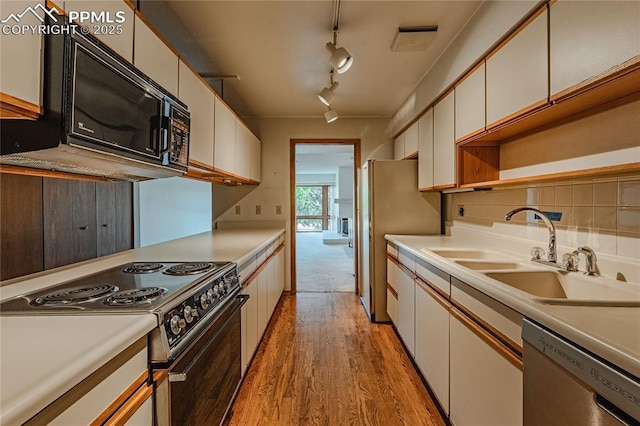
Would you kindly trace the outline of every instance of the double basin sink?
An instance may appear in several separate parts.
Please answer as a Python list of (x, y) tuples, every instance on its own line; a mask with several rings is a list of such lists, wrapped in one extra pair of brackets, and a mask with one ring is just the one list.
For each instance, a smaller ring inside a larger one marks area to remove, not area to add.
[(453, 261), (461, 266), (477, 271), (492, 279), (524, 293), (533, 300), (540, 303), (585, 306), (623, 306), (640, 307), (640, 286), (623, 282), (600, 276), (586, 276), (581, 272), (568, 272), (560, 269), (554, 270), (548, 267), (536, 267), (531, 264), (527, 264), (505, 259), (500, 253), (486, 250), (450, 249), (452, 250), (428, 250), (430, 252)]

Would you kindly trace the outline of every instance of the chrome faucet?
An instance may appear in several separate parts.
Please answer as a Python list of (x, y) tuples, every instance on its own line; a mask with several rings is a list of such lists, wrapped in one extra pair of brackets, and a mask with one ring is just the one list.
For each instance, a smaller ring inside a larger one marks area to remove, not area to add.
[(539, 210), (531, 207), (521, 207), (513, 210), (509, 212), (505, 215), (505, 220), (510, 221), (513, 215), (520, 212), (525, 211), (530, 211), (535, 213), (544, 222), (548, 229), (549, 233), (549, 242), (548, 263), (556, 264), (557, 259), (556, 246), (556, 233), (555, 226), (547, 216), (546, 214)]
[(576, 255), (585, 254), (586, 262), (586, 269), (585, 275), (593, 276), (597, 275), (597, 258), (595, 252), (589, 247), (585, 246), (581, 246), (576, 249), (573, 253)]

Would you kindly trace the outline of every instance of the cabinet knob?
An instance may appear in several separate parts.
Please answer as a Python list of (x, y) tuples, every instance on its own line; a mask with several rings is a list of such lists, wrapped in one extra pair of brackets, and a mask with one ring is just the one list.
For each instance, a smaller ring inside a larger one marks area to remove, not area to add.
[(108, 227), (108, 224), (102, 224), (102, 227)]
[(88, 226), (82, 226), (78, 229), (83, 230), (87, 230), (88, 228)]

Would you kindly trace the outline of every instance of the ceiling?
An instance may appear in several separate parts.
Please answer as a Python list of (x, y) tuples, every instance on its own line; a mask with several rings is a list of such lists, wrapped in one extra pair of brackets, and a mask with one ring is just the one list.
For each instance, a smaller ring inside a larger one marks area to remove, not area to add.
[(335, 145), (313, 144), (298, 144), (296, 147), (296, 154), (295, 158), (296, 164), (296, 174), (336, 174), (338, 167), (349, 166), (353, 167), (354, 145)]
[[(334, 0), (300, 1), (241, 0), (229, 1), (140, 0), (140, 9), (199, 73), (218, 75), (238, 75), (240, 80), (207, 80), (240, 115), (263, 117), (321, 117), (326, 109), (315, 96), (322, 88), (329, 85), (329, 53), (324, 46), (332, 38)], [(335, 77), (340, 84), (332, 105), (341, 117), (391, 117), (480, 5), (482, 1), (413, 1), (341, 0), (338, 45), (347, 48), (356, 60), (349, 71)], [(415, 52), (392, 52), (391, 46), (399, 26), (422, 26), (438, 25), (437, 34), (426, 50)]]

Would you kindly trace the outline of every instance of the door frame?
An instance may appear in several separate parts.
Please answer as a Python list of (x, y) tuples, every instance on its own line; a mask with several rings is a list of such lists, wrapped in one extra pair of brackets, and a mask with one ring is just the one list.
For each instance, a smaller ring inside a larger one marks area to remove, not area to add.
[(291, 237), (291, 294), (297, 293), (296, 256), (296, 248), (295, 179), (296, 173), (295, 164), (296, 145), (308, 144), (321, 145), (353, 145), (354, 199), (353, 239), (354, 255), (354, 290), (355, 294), (359, 294), (359, 258), (358, 254), (359, 246), (359, 202), (358, 198), (359, 178), (359, 172), (361, 165), (361, 139), (290, 139), (290, 225), (289, 229)]

